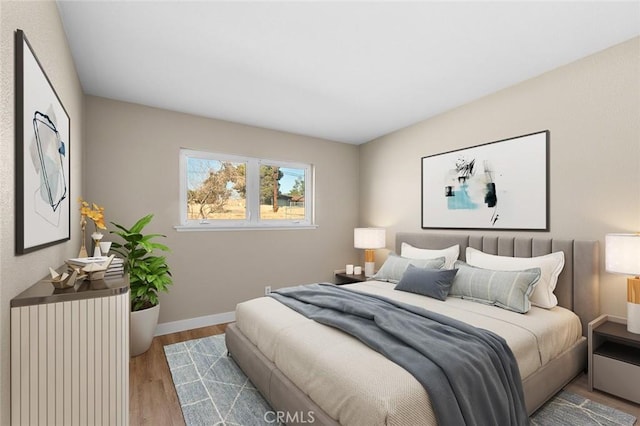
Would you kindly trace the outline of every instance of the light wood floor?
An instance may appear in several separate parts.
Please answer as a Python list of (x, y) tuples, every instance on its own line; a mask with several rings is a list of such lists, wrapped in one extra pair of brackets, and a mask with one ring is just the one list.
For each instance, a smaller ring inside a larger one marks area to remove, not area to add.
[[(154, 338), (151, 348), (144, 354), (130, 360), (130, 426), (143, 425), (184, 425), (182, 414), (163, 349), (163, 345), (224, 333), (226, 325), (208, 327), (161, 336)], [(593, 392), (588, 392), (588, 382), (586, 374), (582, 374), (569, 384), (566, 389), (597, 402), (614, 407), (633, 415), (640, 419), (640, 405), (635, 404), (597, 391)]]

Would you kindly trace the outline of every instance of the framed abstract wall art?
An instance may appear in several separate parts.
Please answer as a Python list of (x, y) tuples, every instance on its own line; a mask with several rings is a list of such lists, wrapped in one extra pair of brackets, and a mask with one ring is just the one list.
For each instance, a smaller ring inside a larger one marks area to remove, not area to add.
[(23, 254), (70, 240), (70, 206), (69, 202), (70, 186), (70, 118), (36, 56), (23, 31), (17, 29), (15, 40), (15, 91), (16, 178), (16, 217), (16, 254)]
[(549, 145), (550, 133), (548, 130), (430, 156), (422, 157), (422, 229), (482, 229), (549, 231)]

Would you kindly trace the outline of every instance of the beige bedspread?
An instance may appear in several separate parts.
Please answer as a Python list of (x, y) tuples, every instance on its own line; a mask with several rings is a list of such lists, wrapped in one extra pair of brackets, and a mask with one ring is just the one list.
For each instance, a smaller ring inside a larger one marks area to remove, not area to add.
[[(238, 304), (236, 311), (236, 321), (243, 334), (294, 383), (331, 416), (343, 425), (381, 425), (436, 424), (427, 393), (410, 373), (345, 333), (317, 323), (295, 312), (271, 298), (263, 297)], [(448, 297), (445, 302), (409, 293), (394, 290), (394, 284), (375, 281), (348, 285), (355, 290), (379, 295), (418, 306), (456, 318), (475, 326), (493, 331), (504, 338), (514, 353), (523, 379), (572, 345), (582, 335), (579, 318), (569, 310), (559, 307), (548, 310), (534, 307), (525, 315), (486, 305)]]

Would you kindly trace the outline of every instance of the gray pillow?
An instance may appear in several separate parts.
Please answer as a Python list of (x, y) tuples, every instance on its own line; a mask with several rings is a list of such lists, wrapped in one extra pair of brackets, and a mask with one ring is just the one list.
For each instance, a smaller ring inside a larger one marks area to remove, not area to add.
[(410, 264), (399, 282), (395, 288), (397, 290), (420, 294), (443, 301), (445, 300), (450, 290), (452, 283), (458, 269), (443, 270), (431, 269), (422, 269)]
[(540, 268), (533, 268), (520, 271), (501, 271), (485, 269), (471, 266), (461, 261), (456, 261), (455, 266), (458, 270), (449, 293), (450, 297), (456, 297), (493, 305), (520, 313), (528, 312), (531, 306), (529, 298), (540, 278), (541, 272)]
[(374, 280), (391, 282), (392, 283), (398, 283), (402, 277), (405, 271), (410, 264), (421, 268), (439, 269), (443, 267), (446, 259), (443, 257), (432, 259), (412, 259), (401, 257), (391, 252), (379, 271), (371, 278)]

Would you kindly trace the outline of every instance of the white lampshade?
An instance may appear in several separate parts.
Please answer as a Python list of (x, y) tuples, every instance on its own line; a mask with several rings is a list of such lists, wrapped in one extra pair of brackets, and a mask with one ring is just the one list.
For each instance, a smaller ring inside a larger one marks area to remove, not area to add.
[(640, 238), (640, 234), (608, 234), (605, 238), (605, 266), (607, 271), (622, 274), (636, 276), (627, 278), (627, 330), (632, 333), (640, 334), (640, 277)]
[(605, 238), (605, 266), (607, 271), (610, 272), (636, 276), (640, 275), (640, 234), (607, 234)]
[(385, 229), (381, 228), (354, 228), (354, 248), (365, 249), (374, 249), (383, 248), (386, 246)]

